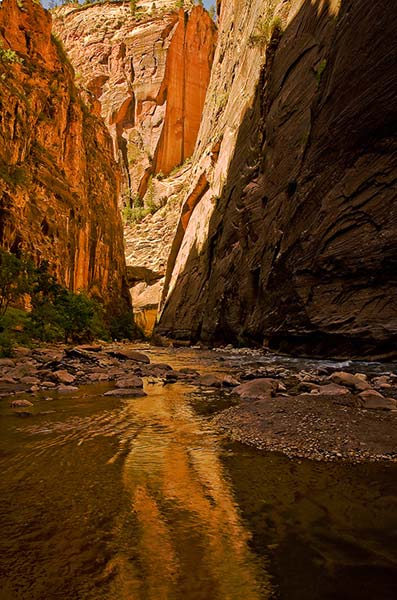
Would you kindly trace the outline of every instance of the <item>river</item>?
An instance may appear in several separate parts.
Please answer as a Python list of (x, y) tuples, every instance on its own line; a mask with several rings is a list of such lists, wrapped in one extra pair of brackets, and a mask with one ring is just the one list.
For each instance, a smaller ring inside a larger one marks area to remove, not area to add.
[[(271, 600), (391, 600), (397, 598), (397, 465), (328, 463), (291, 459), (272, 453), (263, 453), (228, 441), (212, 427), (210, 415), (232, 402), (230, 395), (214, 390), (201, 390), (186, 384), (165, 385), (145, 380), (146, 397), (130, 400), (102, 397), (109, 384), (84, 386), (69, 396), (47, 393), (35, 402), (32, 416), (23, 418), (12, 412), (6, 399), (0, 401), (0, 458), (1, 480), (0, 528), (0, 600)], [(163, 350), (157, 360), (166, 360), (175, 367), (196, 366), (200, 361), (199, 353), (189, 355), (189, 362), (176, 361)], [(217, 371), (219, 365), (206, 361), (207, 372)]]

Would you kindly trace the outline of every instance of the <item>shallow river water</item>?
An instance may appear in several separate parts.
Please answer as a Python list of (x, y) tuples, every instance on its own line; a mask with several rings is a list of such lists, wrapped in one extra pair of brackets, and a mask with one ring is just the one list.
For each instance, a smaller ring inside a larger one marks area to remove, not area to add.
[[(355, 465), (294, 460), (272, 453), (262, 453), (227, 441), (212, 427), (209, 415), (233, 401), (227, 395), (182, 384), (166, 385), (145, 381), (148, 397), (126, 400), (101, 396), (109, 386), (87, 386), (70, 395), (47, 394), (36, 400), (32, 417), (16, 417), (5, 398), (0, 403), (0, 600), (254, 600), (275, 598), (285, 600), (391, 600), (397, 598), (397, 466), (389, 464)], [(177, 366), (197, 366), (201, 359), (199, 353), (182, 353), (178, 358), (163, 351), (152, 359)], [(217, 365), (207, 359), (200, 370), (217, 371)]]

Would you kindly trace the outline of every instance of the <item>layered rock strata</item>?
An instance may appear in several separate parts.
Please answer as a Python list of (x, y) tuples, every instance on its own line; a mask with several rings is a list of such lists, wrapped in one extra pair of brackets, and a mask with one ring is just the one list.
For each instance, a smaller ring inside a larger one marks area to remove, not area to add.
[(375, 355), (393, 352), (397, 329), (397, 265), (395, 187), (397, 154), (393, 135), (396, 114), (395, 27), (392, 3), (382, 0), (375, 5), (371, 0), (287, 0), (279, 3), (261, 0), (235, 2), (224, 0), (217, 5), (220, 12), (219, 39), (198, 142), (193, 161), (193, 181), (185, 200), (168, 267), (164, 304), (158, 332), (180, 338), (210, 342), (257, 343), (284, 350), (322, 355)]
[(79, 77), (80, 84), (93, 104), (102, 114), (113, 138), (116, 157), (123, 171), (122, 193), (124, 206), (134, 206), (138, 195), (142, 200), (147, 190), (150, 178), (159, 172), (166, 176), (192, 154), (196, 140), (209, 79), (216, 37), (216, 28), (208, 14), (200, 5), (186, 11), (177, 8), (175, 1), (139, 2), (134, 14), (131, 10), (129, 2), (115, 2), (82, 7), (69, 5), (54, 11), (54, 29), (62, 40)]
[(111, 139), (101, 119), (89, 112), (74, 84), (74, 74), (60, 43), (51, 35), (51, 17), (39, 4), (29, 0), (18, 3), (14, 0), (3, 0), (0, 12), (0, 245), (14, 252), (32, 256), (37, 264), (47, 261), (60, 283), (75, 291), (84, 289), (113, 307), (128, 308), (129, 302), (125, 284), (125, 263), (121, 221), (117, 205), (118, 191), (118, 170), (113, 158)]

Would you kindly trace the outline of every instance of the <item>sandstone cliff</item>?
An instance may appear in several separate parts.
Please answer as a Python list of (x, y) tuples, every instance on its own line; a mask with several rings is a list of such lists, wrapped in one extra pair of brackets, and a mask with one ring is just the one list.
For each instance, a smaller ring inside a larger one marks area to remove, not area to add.
[(128, 298), (125, 294), (125, 264), (120, 216), (117, 208), (118, 176), (117, 166), (113, 159), (111, 139), (101, 119), (89, 113), (74, 84), (74, 73), (59, 42), (51, 36), (51, 17), (40, 5), (30, 0), (2, 0), (0, 12), (0, 245), (16, 253), (21, 252), (32, 256), (37, 264), (44, 260), (48, 260), (60, 283), (75, 291), (83, 289), (104, 300), (107, 305), (128, 307)]
[(115, 154), (123, 172), (122, 188), (124, 205), (134, 205), (137, 195), (142, 199), (146, 193), (150, 177), (160, 172), (165, 176), (192, 154), (197, 136), (214, 53), (216, 29), (207, 12), (200, 6), (193, 7), (189, 12), (176, 8), (175, 1), (163, 0), (155, 2), (138, 2), (136, 12), (132, 14), (129, 2), (114, 2), (82, 7), (70, 5), (54, 10), (54, 29), (64, 43), (79, 78), (79, 83), (97, 110), (101, 112), (114, 140)]
[[(187, 163), (179, 169), (175, 169), (193, 154), (198, 132), (213, 59), (217, 34), (215, 25), (205, 10), (186, 1), (184, 10), (178, 9), (174, 0), (163, 0), (155, 2), (138, 2), (136, 12), (132, 14), (129, 2), (114, 2), (81, 7), (67, 5), (54, 11), (54, 29), (63, 41), (78, 76), (78, 83), (86, 100), (103, 116), (113, 139), (115, 155), (122, 172), (122, 205), (127, 207), (126, 217), (141, 217), (146, 213), (160, 209), (154, 215), (149, 214), (142, 224), (127, 223), (125, 229), (126, 255), (127, 263), (133, 276), (129, 277), (136, 321), (146, 333), (151, 333), (162, 291), (165, 269), (171, 243), (176, 227), (183, 189), (189, 176)], [(146, 273), (145, 268), (156, 274), (152, 281), (137, 278), (137, 273)]]
[(395, 186), (397, 153), (393, 137), (396, 110), (395, 23), (393, 3), (386, 0), (287, 0), (278, 3), (267, 0), (223, 0), (217, 4), (220, 15), (219, 41), (193, 165), (193, 181), (186, 198), (169, 262), (163, 311), (158, 329), (160, 333), (193, 340), (263, 343), (278, 349), (322, 355), (373, 355), (392, 351), (397, 331), (396, 267), (397, 263)]

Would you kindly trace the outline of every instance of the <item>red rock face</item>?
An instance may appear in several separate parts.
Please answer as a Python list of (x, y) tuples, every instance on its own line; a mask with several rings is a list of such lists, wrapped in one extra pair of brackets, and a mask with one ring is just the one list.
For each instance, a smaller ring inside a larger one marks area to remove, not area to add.
[[(265, 343), (272, 348), (318, 355), (372, 356), (394, 352), (397, 330), (396, 239), (397, 224), (395, 186), (397, 169), (395, 144), (396, 80), (392, 63), (395, 22), (392, 3), (386, 0), (375, 3), (370, 0), (293, 0), (278, 4), (283, 33), (276, 27), (260, 40), (258, 22), (269, 4), (263, 0), (242, 1), (222, 0), (220, 37), (208, 96), (214, 95), (214, 103), (207, 103), (193, 169), (195, 180), (185, 202), (185, 222), (181, 222), (168, 267), (165, 304), (158, 331), (176, 337), (213, 342)], [(251, 74), (255, 92), (244, 105), (244, 93), (239, 96), (236, 82), (245, 93), (248, 70), (257, 63), (257, 70)], [(208, 179), (209, 187), (190, 211), (189, 204), (201, 176)], [(216, 103), (217, 89), (226, 89), (226, 97)], [(241, 117), (233, 121), (243, 102)], [(270, 14), (267, 23), (277, 24)], [(214, 153), (214, 140), (221, 143)]]
[(206, 93), (210, 76), (214, 47), (214, 27), (205, 10), (199, 6), (195, 6), (188, 19), (181, 8), (179, 15), (178, 25), (172, 40), (168, 53), (164, 87), (167, 97), (165, 120), (159, 144), (155, 158), (155, 173), (162, 172), (167, 175), (175, 166), (183, 163), (193, 153), (200, 125)]
[(132, 203), (137, 193), (143, 197), (147, 189), (150, 176), (161, 171), (166, 174), (179, 165), (193, 152), (201, 118), (202, 109), (209, 80), (216, 38), (216, 29), (207, 12), (200, 7), (193, 8), (190, 14), (175, 10), (175, 1), (155, 3), (156, 8), (141, 5), (136, 14), (132, 14), (128, 3), (106, 3), (85, 7), (66, 6), (54, 12), (54, 28), (64, 43), (82, 87), (86, 89), (92, 102), (101, 112), (113, 138), (115, 155), (122, 171), (122, 194), (124, 205)]
[(51, 17), (39, 4), (26, 0), (20, 9), (14, 0), (4, 0), (0, 6), (0, 38), (3, 48), (11, 48), (23, 62), (0, 60), (0, 243), (2, 247), (32, 256), (37, 264), (44, 260), (48, 260), (60, 283), (75, 291), (83, 289), (104, 300), (107, 305), (119, 303), (124, 291), (125, 262), (123, 249), (122, 228), (117, 206), (118, 184), (118, 169), (113, 159), (111, 140), (101, 120), (89, 113), (73, 83), (73, 70), (60, 47), (51, 36)]

